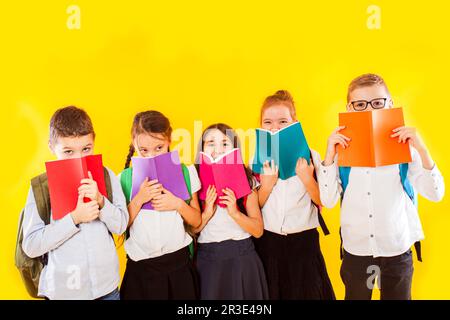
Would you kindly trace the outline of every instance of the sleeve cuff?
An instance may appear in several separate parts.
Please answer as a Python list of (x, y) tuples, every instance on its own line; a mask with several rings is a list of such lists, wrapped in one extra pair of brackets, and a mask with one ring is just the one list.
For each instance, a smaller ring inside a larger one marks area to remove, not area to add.
[(69, 236), (69, 237), (80, 231), (79, 227), (76, 225), (75, 224), (71, 215), (72, 214), (67, 214), (67, 215), (57, 222), (60, 226), (61, 230), (64, 230), (67, 236)]
[(319, 168), (319, 174), (326, 178), (330, 177), (331, 176), (335, 177), (337, 173), (337, 165), (335, 160), (333, 163), (327, 166), (323, 165), (323, 164), (321, 161)]
[(423, 169), (426, 174), (430, 176), (435, 183), (441, 179), (442, 179), (442, 175), (435, 162), (432, 169)]
[(114, 208), (113, 204), (106, 198), (108, 197), (104, 197), (104, 205), (100, 211), (99, 218), (101, 221), (106, 222), (105, 220), (107, 220), (108, 213), (112, 212), (112, 211)]

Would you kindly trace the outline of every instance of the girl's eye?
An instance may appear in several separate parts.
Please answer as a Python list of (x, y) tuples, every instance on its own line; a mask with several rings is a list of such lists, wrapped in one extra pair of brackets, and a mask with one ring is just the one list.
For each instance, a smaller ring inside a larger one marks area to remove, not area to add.
[(213, 142), (209, 142), (205, 145), (208, 147), (214, 147), (214, 143)]
[(161, 151), (163, 147), (162, 146), (158, 146), (156, 149), (157, 151)]
[(288, 122), (286, 120), (282, 120), (281, 122), (282, 124), (286, 124)]
[(89, 147), (87, 147), (83, 149), (83, 152), (88, 152), (92, 149)]
[(228, 147), (226, 146), (230, 146), (230, 143), (229, 142), (225, 142), (224, 141), (223, 146)]
[(264, 121), (263, 123), (266, 125), (270, 125), (272, 123), (269, 121)]
[(67, 150), (65, 151), (64, 152), (64, 153), (69, 155), (73, 153), (73, 151), (71, 150)]

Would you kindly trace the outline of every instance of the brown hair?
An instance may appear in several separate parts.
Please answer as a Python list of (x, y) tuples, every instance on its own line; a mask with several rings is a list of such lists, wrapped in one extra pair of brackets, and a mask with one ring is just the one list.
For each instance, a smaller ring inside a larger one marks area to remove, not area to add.
[[(152, 136), (156, 138), (155, 134), (162, 134), (166, 138), (170, 140), (171, 139), (172, 129), (169, 119), (160, 112), (153, 110), (149, 110), (136, 114), (133, 120), (131, 131), (131, 135), (132, 141), (129, 147), (129, 151), (127, 156), (125, 165), (125, 169), (129, 168), (131, 161), (131, 159), (135, 151), (134, 147), (133, 142), (137, 135), (145, 133)], [(129, 235), (129, 228), (127, 228), (126, 232), (118, 237), (119, 247), (123, 245), (126, 239)], [(184, 223), (186, 229), (189, 234), (192, 234), (191, 228)]]
[[(202, 136), (199, 142), (197, 150), (196, 161), (195, 160), (197, 170), (199, 173), (200, 152), (204, 150), (204, 139), (208, 131), (215, 129), (219, 130), (221, 132), (230, 139), (233, 144), (233, 148), (241, 148), (240, 140), (236, 133), (229, 125), (222, 123), (217, 123), (209, 126), (203, 131)], [(245, 171), (249, 184), (252, 189), (255, 187), (255, 180), (253, 176), (252, 171), (244, 164)], [(246, 209), (243, 203), (243, 198), (237, 200), (237, 204), (240, 210), (244, 213), (246, 213)]]
[[(158, 111), (151, 110), (149, 111), (141, 112), (135, 115), (132, 126), (131, 131), (131, 135), (132, 141), (136, 138), (136, 136), (144, 133), (156, 137), (155, 134), (161, 134), (170, 141), (172, 132), (172, 127), (171, 127), (169, 119), (160, 112)], [(132, 142), (129, 147), (129, 151), (127, 157), (125, 165), (125, 169), (129, 167), (132, 157), (135, 151), (134, 146)]]
[(296, 120), (296, 112), (295, 103), (291, 94), (286, 90), (279, 90), (274, 93), (274, 94), (267, 97), (265, 99), (261, 108), (260, 118), (260, 122), (262, 122), (263, 118), (263, 114), (266, 109), (274, 105), (281, 105), (286, 106), (289, 110), (292, 118)]
[(92, 134), (95, 139), (95, 134), (91, 120), (88, 114), (84, 110), (79, 108), (75, 106), (68, 106), (58, 109), (53, 115), (50, 121), (50, 125), (49, 144), (53, 145), (59, 137), (78, 137)]
[(350, 96), (351, 92), (358, 88), (366, 87), (376, 85), (380, 85), (384, 86), (389, 95), (389, 91), (385, 82), (381, 76), (374, 74), (368, 73), (359, 76), (351, 81), (351, 82), (348, 88), (347, 98), (347, 102), (350, 102)]

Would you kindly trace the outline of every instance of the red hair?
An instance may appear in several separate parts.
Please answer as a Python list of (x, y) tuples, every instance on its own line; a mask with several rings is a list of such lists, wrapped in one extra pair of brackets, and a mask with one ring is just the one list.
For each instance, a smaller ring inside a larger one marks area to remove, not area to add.
[(260, 122), (262, 122), (263, 118), (263, 114), (266, 109), (275, 105), (280, 105), (284, 106), (288, 108), (293, 119), (296, 119), (296, 110), (294, 101), (292, 95), (286, 90), (279, 90), (274, 93), (274, 94), (269, 96), (265, 99), (261, 108), (260, 118)]

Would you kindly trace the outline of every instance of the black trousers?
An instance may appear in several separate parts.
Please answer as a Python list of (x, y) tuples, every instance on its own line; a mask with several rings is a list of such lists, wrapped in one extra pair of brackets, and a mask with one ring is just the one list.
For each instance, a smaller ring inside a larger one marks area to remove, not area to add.
[(411, 300), (411, 289), (413, 270), (412, 252), (409, 250), (403, 254), (392, 257), (381, 257), (375, 258), (371, 256), (356, 256), (344, 251), (343, 259), (340, 272), (342, 280), (345, 286), (345, 300), (370, 300), (372, 296), (372, 292), (376, 274), (378, 277), (377, 285), (379, 286), (381, 294), (381, 300)]

